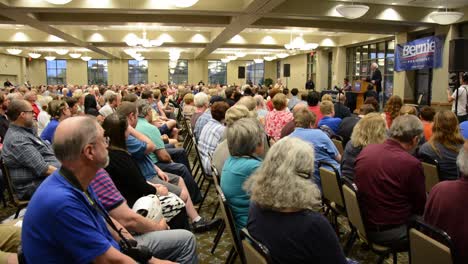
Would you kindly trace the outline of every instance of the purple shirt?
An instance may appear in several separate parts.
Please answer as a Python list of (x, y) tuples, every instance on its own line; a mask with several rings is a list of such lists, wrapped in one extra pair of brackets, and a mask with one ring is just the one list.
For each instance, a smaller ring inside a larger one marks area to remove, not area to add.
[(424, 219), (426, 222), (439, 228), (446, 232), (451, 238), (454, 243), (456, 250), (460, 257), (460, 263), (468, 263), (468, 230), (465, 226), (468, 221), (468, 212), (466, 209), (466, 204), (468, 204), (468, 179), (463, 177), (458, 180), (441, 182), (434, 186), (431, 191), (425, 208)]
[(391, 225), (396, 225), (405, 224), (413, 214), (422, 215), (426, 199), (425, 186), (425, 179), (420, 161), (411, 155), (396, 141), (388, 138), (383, 144), (371, 144), (364, 148), (358, 156), (355, 164), (355, 176), (354, 180), (357, 186), (360, 199), (360, 204), (370, 226)]
[(104, 207), (108, 212), (114, 209), (123, 203), (125, 200), (124, 198), (118, 190), (109, 175), (104, 169), (99, 169), (95, 177), (90, 184), (99, 200)]

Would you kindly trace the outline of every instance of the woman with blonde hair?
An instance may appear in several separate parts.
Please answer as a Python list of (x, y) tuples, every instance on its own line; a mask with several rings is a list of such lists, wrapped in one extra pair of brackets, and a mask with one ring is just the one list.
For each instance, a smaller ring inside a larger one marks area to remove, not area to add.
[(365, 147), (370, 144), (380, 144), (384, 142), (387, 138), (386, 133), (386, 122), (379, 113), (369, 113), (363, 117), (359, 121), (354, 128), (351, 136), (351, 140), (346, 144), (345, 150), (343, 156), (341, 167), (342, 176), (354, 180), (354, 166), (356, 158)]
[(434, 118), (433, 129), (433, 134), (429, 141), (423, 144), (419, 150), (419, 155), (422, 159), (427, 158), (434, 160), (437, 160), (442, 174), (438, 176), (444, 180), (453, 180), (458, 178), (458, 171), (456, 161), (460, 149), (464, 143), (464, 139), (461, 134), (459, 129), (457, 116), (452, 112), (448, 110), (444, 110), (437, 113)]
[(403, 105), (403, 101), (400, 96), (394, 95), (389, 98), (389, 99), (384, 109), (384, 111), (383, 115), (384, 115), (387, 126), (387, 128), (390, 128), (394, 119), (400, 115), (400, 110)]
[(314, 150), (312, 146), (306, 142), (293, 137), (287, 137), (278, 141), (270, 150), (262, 164), (247, 180), (244, 187), (250, 195), (250, 208), (247, 227), (250, 234), (269, 249), (273, 263), (347, 263), (337, 237), (329, 222), (316, 210), (321, 206), (320, 192), (314, 181), (314, 165)]

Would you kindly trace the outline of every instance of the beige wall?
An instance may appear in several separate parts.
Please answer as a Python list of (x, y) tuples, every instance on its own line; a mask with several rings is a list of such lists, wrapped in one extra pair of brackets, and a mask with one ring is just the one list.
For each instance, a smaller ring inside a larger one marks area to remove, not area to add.
[(27, 69), (29, 79), (32, 85), (35, 86), (45, 84), (47, 83), (46, 78), (46, 64), (44, 59), (35, 59), (28, 63), (28, 71)]
[(3, 82), (5, 82), (7, 78), (14, 84), (23, 84), (26, 78), (26, 74), (25, 59), (21, 57), (17, 56), (8, 55), (0, 54), (0, 81), (3, 88)]
[(208, 84), (208, 60), (189, 60), (188, 75), (188, 82), (192, 84), (197, 84), (201, 80), (206, 84)]
[[(324, 50), (321, 50), (316, 53), (317, 58), (316, 73), (316, 81), (315, 86), (317, 91), (320, 91), (327, 88), (328, 86), (328, 51)], [(333, 63), (336, 64), (338, 63)]]
[(71, 60), (67, 60), (67, 67), (66, 76), (67, 84), (74, 84), (79, 85), (86, 84), (88, 83), (87, 68), (87, 62), (84, 61), (80, 59), (69, 59)]
[[(169, 64), (168, 60), (148, 60), (148, 83), (154, 83), (152, 82), (158, 83), (162, 81), (163, 82), (167, 83), (168, 81), (169, 74), (168, 70)], [(128, 81), (128, 70), (126, 70), (127, 76), (127, 83)], [(190, 64), (189, 66), (189, 73), (190, 71)], [(127, 66), (128, 68), (128, 62), (127, 64), (126, 62)]]
[(127, 84), (128, 82), (128, 61), (126, 60), (109, 60), (108, 63), (108, 83), (111, 84)]
[[(246, 63), (249, 61), (245, 61), (235, 60), (237, 61), (232, 61), (227, 64), (227, 84), (231, 84), (242, 85), (246, 83), (246, 79), (238, 79), (238, 68), (239, 66), (243, 66), (246, 67)], [(248, 77), (246, 76), (245, 76), (246, 78)]]
[[(283, 84), (287, 84), (288, 89), (296, 88), (300, 89), (304, 89), (307, 78), (306, 74), (307, 70), (307, 56), (304, 54), (298, 54), (300, 55), (291, 56), (281, 60), (281, 79), (283, 80)], [(289, 78), (284, 77), (284, 64), (290, 64), (290, 74), (291, 74)], [(276, 73), (273, 75), (276, 76)]]
[(433, 69), (432, 92), (432, 102), (440, 103), (444, 104), (447, 103), (447, 91), (449, 79), (448, 78), (449, 50), (449, 40), (456, 38), (456, 26), (438, 26), (435, 31), (435, 35), (445, 35), (445, 40), (443, 50), (443, 54), (442, 67), (440, 68)]

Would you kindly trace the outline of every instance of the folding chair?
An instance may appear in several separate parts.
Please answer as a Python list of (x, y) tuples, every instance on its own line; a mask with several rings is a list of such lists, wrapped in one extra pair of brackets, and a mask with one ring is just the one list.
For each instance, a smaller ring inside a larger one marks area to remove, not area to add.
[[(325, 214), (326, 216), (331, 211), (333, 214), (333, 219), (332, 223), (335, 229), (339, 235), (339, 231), (337, 217), (338, 215), (342, 215), (346, 216), (346, 211), (344, 203), (342, 187), (342, 182), (339, 171), (331, 164), (327, 162), (321, 161), (318, 164), (322, 187), (322, 200), (327, 207)], [(325, 168), (324, 165), (325, 165), (333, 169), (331, 170)]]
[(7, 166), (1, 160), (1, 168), (3, 175), (4, 180), (5, 182), (5, 186), (7, 189), (9, 199), (11, 202), (16, 208), (17, 209), (15, 215), (14, 219), (18, 218), (19, 214), (20, 211), (28, 206), (29, 200), (21, 200), (17, 199), (14, 190), (9, 172), (9, 170)]
[[(200, 175), (197, 181), (198, 185), (200, 189), (201, 190), (205, 180), (208, 181), (208, 184), (205, 191), (202, 196), (202, 199), (199, 205), (198, 212), (200, 213), (204, 202), (213, 183), (213, 178), (211, 175), (207, 175), (204, 170), (202, 162), (201, 155), (198, 148), (198, 145), (193, 135), (194, 148), (196, 153), (196, 158), (198, 161), (198, 166), (195, 172), (194, 177), (197, 175), (198, 171), (200, 171)], [(201, 183), (200, 181), (201, 178)]]
[(344, 151), (343, 142), (343, 138), (341, 136), (337, 135), (332, 135), (331, 140), (332, 138), (332, 141), (336, 147), (340, 155), (343, 155)]
[(424, 222), (420, 217), (412, 221), (409, 226), (408, 231), (409, 245), (410, 243), (409, 259), (411, 264), (424, 264), (428, 263), (447, 264), (457, 263), (455, 262), (456, 256), (453, 243), (449, 235), (443, 231)]
[(401, 249), (388, 247), (375, 243), (367, 238), (367, 229), (364, 223), (363, 216), (358, 200), (357, 188), (354, 183), (344, 178), (343, 191), (343, 195), (348, 218), (350, 226), (352, 230), (350, 237), (346, 244), (345, 248), (345, 252), (351, 249), (355, 239), (358, 237), (364, 241), (365, 243), (369, 245), (371, 250), (379, 256), (378, 262), (376, 262), (380, 264), (391, 254), (393, 254), (393, 263), (396, 264), (397, 262), (397, 252), (406, 252), (408, 249)]
[(421, 163), (423, 168), (425, 179), (425, 188), (427, 193), (430, 193), (431, 189), (438, 183), (440, 182), (440, 170), (439, 165), (437, 160), (432, 159), (428, 157), (423, 157), (423, 159)]
[(243, 228), (240, 232), (240, 237), (246, 261), (246, 264), (265, 264), (272, 263), (271, 257), (268, 249), (262, 244), (256, 240), (248, 233), (247, 229)]
[(232, 215), (232, 212), (220, 187), (221, 186), (215, 186), (220, 204), (221, 209), (225, 224), (229, 231), (232, 238), (233, 245), (229, 253), (226, 263), (234, 263), (237, 256), (239, 256), (242, 264), (246, 263), (244, 254), (240, 239), (235, 228), (234, 219)]

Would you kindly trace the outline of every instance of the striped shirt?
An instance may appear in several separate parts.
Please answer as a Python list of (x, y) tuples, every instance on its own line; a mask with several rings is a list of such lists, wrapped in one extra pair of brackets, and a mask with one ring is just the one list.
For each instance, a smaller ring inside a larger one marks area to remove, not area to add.
[(104, 169), (99, 169), (97, 172), (95, 177), (90, 184), (99, 200), (104, 207), (108, 212), (114, 209), (123, 203), (125, 200), (124, 198), (118, 190), (109, 175)]
[(211, 118), (202, 129), (198, 143), (198, 147), (200, 152), (202, 163), (204, 169), (206, 174), (211, 175), (210, 159), (208, 154), (213, 154), (218, 144), (220, 143), (223, 136), (225, 127), (219, 122), (215, 119)]

